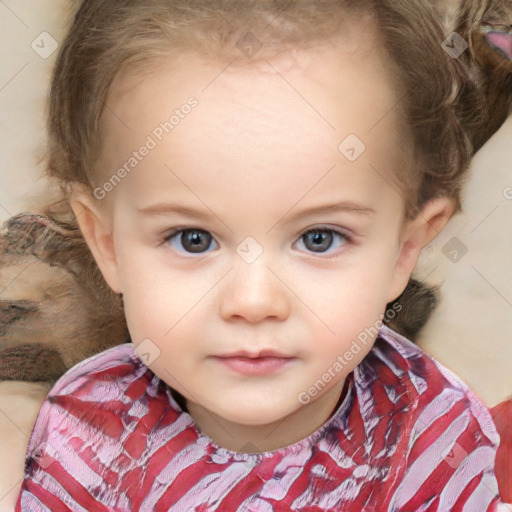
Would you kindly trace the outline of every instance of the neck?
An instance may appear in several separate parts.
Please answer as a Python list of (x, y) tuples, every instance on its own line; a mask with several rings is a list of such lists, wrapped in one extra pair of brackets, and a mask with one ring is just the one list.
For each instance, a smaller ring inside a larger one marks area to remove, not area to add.
[(188, 400), (186, 404), (189, 412), (200, 431), (212, 439), (217, 445), (228, 450), (245, 453), (256, 453), (276, 450), (293, 444), (307, 437), (320, 428), (334, 413), (340, 405), (341, 395), (345, 381), (343, 381), (314, 401), (271, 423), (254, 425), (247, 425), (232, 422), (197, 404)]

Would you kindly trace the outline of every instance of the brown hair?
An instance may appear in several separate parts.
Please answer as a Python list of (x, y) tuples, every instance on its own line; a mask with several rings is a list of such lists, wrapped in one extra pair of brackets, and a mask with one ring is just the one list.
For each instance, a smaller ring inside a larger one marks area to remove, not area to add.
[[(411, 132), (412, 146), (408, 171), (400, 177), (405, 181), (415, 178), (416, 197), (408, 198), (408, 215), (413, 215), (430, 197), (451, 196), (460, 212), (460, 193), (468, 164), (473, 154), (503, 122), (507, 115), (512, 82), (509, 68), (504, 76), (496, 68), (485, 69), (491, 58), (467, 51), (455, 59), (444, 50), (442, 43), (446, 38), (436, 4), (418, 0), (272, 0), (184, 0), (178, 1), (138, 0), (114, 1), (88, 0), (81, 3), (57, 59), (51, 86), (48, 122), (49, 140), (47, 174), (64, 183), (76, 181), (92, 186), (94, 164), (100, 144), (99, 123), (111, 83), (123, 71), (134, 73), (141, 67), (151, 67), (153, 59), (183, 48), (195, 49), (203, 54), (225, 52), (230, 60), (248, 60), (236, 46), (237, 41), (249, 30), (259, 38), (267, 52), (288, 45), (305, 44), (330, 37), (339, 31), (344, 15), (351, 14), (348, 22), (357, 23), (357, 14), (370, 12), (376, 19), (401, 99), (396, 108), (404, 119), (404, 152)], [(476, 29), (485, 19), (505, 15), (504, 3), (487, 1), (463, 2), (457, 28), (475, 50), (482, 40)], [(491, 70), (496, 79), (481, 86)]]
[[(453, 199), (458, 213), (462, 208), (460, 196), (471, 157), (502, 124), (508, 115), (512, 85), (510, 64), (486, 45), (480, 28), (484, 23), (511, 24), (511, 5), (505, 0), (485, 0), (463, 1), (460, 10), (449, 14), (444, 1), (405, 0), (136, 0), (85, 0), (78, 3), (71, 27), (58, 55), (51, 84), (48, 119), (47, 175), (60, 181), (64, 199), (45, 208), (44, 214), (85, 249), (85, 244), (67, 201), (68, 183), (80, 182), (93, 189), (100, 176), (95, 175), (95, 164), (100, 146), (99, 124), (111, 85), (121, 73), (132, 73), (155, 64), (155, 60), (176, 50), (189, 49), (208, 55), (222, 55), (241, 62), (250, 59), (237, 48), (237, 41), (250, 31), (263, 45), (260, 56), (290, 45), (303, 45), (327, 39), (343, 30), (343, 23), (357, 24), (359, 14), (370, 14), (375, 19), (400, 100), (396, 107), (404, 128), (404, 154), (409, 164), (406, 172), (399, 175), (407, 194), (407, 217), (413, 217), (430, 198), (445, 196)], [(425, 322), (436, 302), (436, 292), (412, 279), (402, 295), (390, 305), (400, 302), (405, 310), (388, 324), (412, 338)], [(456, 58), (447, 51), (446, 38), (454, 30), (469, 44), (469, 48)], [(81, 250), (90, 259), (88, 267), (97, 282), (100, 274), (89, 252)], [(114, 293), (103, 287), (106, 300), (115, 300)]]

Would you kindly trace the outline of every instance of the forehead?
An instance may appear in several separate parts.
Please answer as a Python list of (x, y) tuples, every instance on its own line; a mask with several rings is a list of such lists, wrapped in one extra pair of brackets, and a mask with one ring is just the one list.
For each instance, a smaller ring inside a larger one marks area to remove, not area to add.
[[(362, 182), (375, 173), (370, 163), (384, 174), (392, 175), (400, 161), (400, 136), (393, 108), (397, 101), (396, 93), (375, 31), (352, 28), (343, 38), (307, 48), (290, 48), (273, 56), (252, 62), (209, 60), (194, 52), (185, 52), (162, 59), (141, 76), (125, 75), (111, 90), (101, 124), (103, 134), (102, 175), (110, 173), (123, 163), (150, 135), (158, 145), (127, 179), (140, 191), (155, 185), (156, 181), (149, 178), (152, 173), (158, 173), (158, 182), (163, 184), (169, 175), (163, 163), (175, 169), (177, 174), (186, 170), (197, 191), (198, 180), (213, 179), (218, 183), (224, 180), (235, 186), (238, 180), (246, 186), (249, 178), (283, 188), (290, 180), (292, 170), (294, 181), (317, 180), (334, 165), (340, 165), (347, 173), (351, 168), (354, 180)], [(353, 164), (340, 153), (339, 144), (350, 134), (355, 134), (367, 148), (360, 162)], [(162, 140), (155, 140), (155, 130), (165, 125), (173, 114), (179, 117), (178, 124), (162, 134)], [(185, 115), (180, 108), (193, 96), (198, 105)], [(382, 178), (373, 176), (374, 187), (381, 185)]]
[[(123, 113), (123, 120), (140, 120), (139, 106), (146, 111), (153, 103), (170, 110), (185, 95), (195, 93), (214, 103), (219, 97), (231, 92), (241, 93), (249, 100), (251, 96), (261, 102), (268, 96), (273, 96), (278, 89), (283, 97), (299, 99), (333, 123), (340, 120), (335, 118), (340, 106), (345, 110), (349, 107), (375, 107), (376, 115), (396, 99), (389, 63), (373, 16), (361, 14), (359, 20), (349, 16), (344, 20), (336, 37), (323, 41), (304, 42), (300, 45), (286, 44), (269, 45), (269, 49), (265, 50), (266, 44), (249, 58), (243, 41), (249, 40), (248, 45), (254, 48), (256, 36), (244, 34), (242, 39), (217, 52), (211, 49), (202, 53), (199, 49), (182, 49), (144, 61), (142, 69), (126, 66), (111, 85), (107, 99), (108, 108), (101, 119), (103, 127), (116, 129), (116, 119), (108, 114)], [(233, 102), (237, 99), (228, 96), (226, 101)], [(282, 108), (292, 106), (286, 100)], [(157, 113), (160, 117), (167, 112), (162, 110)]]

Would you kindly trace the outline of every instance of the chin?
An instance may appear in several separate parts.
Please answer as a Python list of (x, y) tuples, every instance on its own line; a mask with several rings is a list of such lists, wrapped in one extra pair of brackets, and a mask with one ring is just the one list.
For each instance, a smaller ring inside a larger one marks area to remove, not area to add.
[(278, 404), (271, 408), (267, 407), (260, 408), (256, 407), (252, 407), (248, 404), (243, 404), (243, 407), (233, 410), (231, 402), (229, 409), (226, 410), (219, 407), (215, 410), (217, 415), (232, 423), (249, 427), (254, 426), (260, 426), (270, 425), (274, 423), (282, 421), (288, 414), (292, 414), (294, 411), (283, 412), (283, 408), (278, 406)]

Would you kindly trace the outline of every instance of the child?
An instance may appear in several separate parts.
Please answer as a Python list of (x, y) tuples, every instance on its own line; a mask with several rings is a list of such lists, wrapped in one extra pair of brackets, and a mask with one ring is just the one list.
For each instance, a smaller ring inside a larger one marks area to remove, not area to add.
[[(460, 379), (385, 324), (402, 308), (400, 301), (420, 252), (460, 208), (460, 191), (470, 157), (500, 125), (507, 113), (492, 108), (509, 100), (509, 81), (484, 87), (460, 37), (446, 38), (438, 20), (441, 14), (424, 1), (284, 2), (95, 0), (82, 2), (58, 59), (51, 88), (49, 172), (62, 182), (77, 222), (106, 282), (122, 299), (131, 342), (115, 346), (72, 367), (56, 382), (42, 406), (29, 442), (24, 476), (16, 510), (77, 510), (402, 511), (497, 510), (502, 504), (493, 467), (500, 439), (487, 409)], [(471, 6), (459, 15), (473, 44), (482, 11)]]

